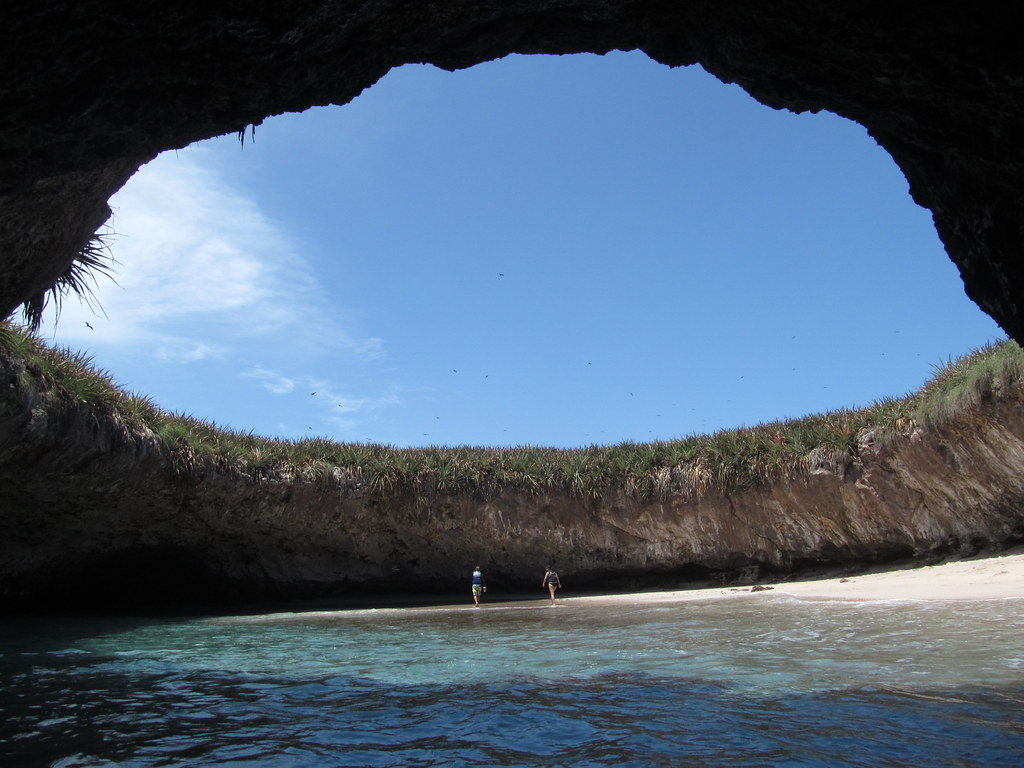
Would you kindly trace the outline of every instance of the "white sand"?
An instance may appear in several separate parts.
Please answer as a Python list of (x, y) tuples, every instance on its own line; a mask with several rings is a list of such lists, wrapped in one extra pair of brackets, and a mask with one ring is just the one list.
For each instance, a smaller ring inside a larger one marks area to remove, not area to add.
[(730, 598), (756, 599), (765, 594), (785, 594), (808, 600), (978, 600), (1024, 598), (1024, 548), (1019, 548), (998, 556), (968, 559), (932, 566), (866, 573), (862, 575), (807, 581), (797, 581), (770, 585), (771, 592), (751, 591), (751, 587), (731, 587), (586, 597), (559, 597), (559, 603), (605, 603), (626, 604), (677, 602)]

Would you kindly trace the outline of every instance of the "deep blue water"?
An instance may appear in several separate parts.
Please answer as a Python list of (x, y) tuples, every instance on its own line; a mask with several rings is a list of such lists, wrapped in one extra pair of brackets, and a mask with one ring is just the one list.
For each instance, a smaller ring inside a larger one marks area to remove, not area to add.
[(615, 607), (571, 603), (446, 609), (401, 609), (168, 619), (22, 619), (6, 621), (0, 633), (0, 765), (7, 766), (830, 766), (1022, 766), (1024, 756), (1024, 601), (840, 603), (802, 602), (777, 594), (762, 599)]

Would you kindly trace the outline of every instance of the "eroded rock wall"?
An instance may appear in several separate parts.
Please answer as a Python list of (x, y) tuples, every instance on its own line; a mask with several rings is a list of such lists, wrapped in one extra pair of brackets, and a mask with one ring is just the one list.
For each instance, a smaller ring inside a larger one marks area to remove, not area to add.
[(640, 499), (621, 489), (583, 498), (561, 493), (498, 493), (486, 498), (425, 492), (418, 495), (373, 492), (340, 476), (310, 483), (278, 475), (258, 481), (202, 461), (187, 468), (150, 434), (127, 431), (116, 420), (85, 407), (56, 408), (39, 392), (39, 377), (0, 352), (0, 608), (154, 609), (189, 602), (330, 596), (444, 594), (461, 589), (473, 564), (483, 564), (495, 593), (534, 589), (547, 562), (552, 559), (572, 589), (613, 589), (683, 583), (688, 579), (735, 578), (745, 572), (769, 577), (808, 569), (950, 555), (1006, 546), (1024, 538), (1024, 389), (1009, 391), (939, 430), (915, 432), (885, 446), (865, 439), (858, 455), (819, 471), (741, 493)]
[[(0, 317), (51, 285), (108, 215), (107, 200), (137, 168), (162, 151), (254, 125), (274, 114), (349, 101), (395, 66), (419, 61), (454, 70), (511, 53), (564, 53), (638, 49), (670, 67), (697, 63), (773, 108), (832, 111), (863, 124), (903, 169), (915, 200), (928, 208), (971, 297), (1017, 341), (1024, 339), (1024, 66), (1016, 27), (997, 10), (966, 4), (735, 0), (295, 0), (285, 3), (218, 3), (7, 0), (0, 38)], [(371, 589), (435, 589), (460, 582), (468, 562), (482, 559), (498, 582), (524, 586), (549, 555), (580, 584), (657, 571), (694, 574), (758, 563), (772, 567), (890, 557), (1007, 541), (1020, 534), (1020, 430), (1017, 399), (1005, 399), (979, 422), (902, 444), (889, 455), (865, 453), (838, 474), (812, 476), (731, 497), (643, 502), (622, 494), (591, 500), (557, 496), (405, 499), (353, 494), (351, 489), (284, 481), (257, 483), (206, 467), (183, 477), (152, 436), (127, 434), (103, 415), (48, 411), (16, 375), (0, 397), (0, 605), (51, 598), (102, 602), (123, 594), (154, 601), (180, 594), (291, 595)]]

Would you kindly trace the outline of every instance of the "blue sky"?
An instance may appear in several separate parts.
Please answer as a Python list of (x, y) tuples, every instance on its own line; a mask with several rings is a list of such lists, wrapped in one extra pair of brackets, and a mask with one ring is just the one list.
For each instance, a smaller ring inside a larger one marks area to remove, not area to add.
[(59, 345), (84, 350), (123, 387), (160, 405), (233, 429), (276, 437), (421, 445), (544, 445), (561, 447), (670, 439), (859, 405), (915, 390), (943, 362), (1006, 334), (968, 298), (925, 210), (912, 203), (903, 174), (861, 126), (827, 113), (799, 115), (770, 109), (694, 67), (671, 70), (636, 52), (603, 56), (511, 57), (454, 73), (420, 65), (396, 69), (350, 104), (270, 118), (242, 146), (234, 134), (165, 154), (146, 166), (112, 199), (111, 242), (117, 283), (100, 278), (95, 292), (103, 313), (68, 299), (58, 321), (49, 316), (41, 333)]

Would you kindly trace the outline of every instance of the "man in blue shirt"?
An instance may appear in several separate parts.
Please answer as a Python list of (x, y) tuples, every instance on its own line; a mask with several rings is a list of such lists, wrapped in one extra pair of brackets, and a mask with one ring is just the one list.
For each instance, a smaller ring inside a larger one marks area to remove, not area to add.
[(481, 568), (478, 564), (474, 569), (472, 576), (472, 593), (475, 605), (479, 608), (481, 594), (486, 588)]

